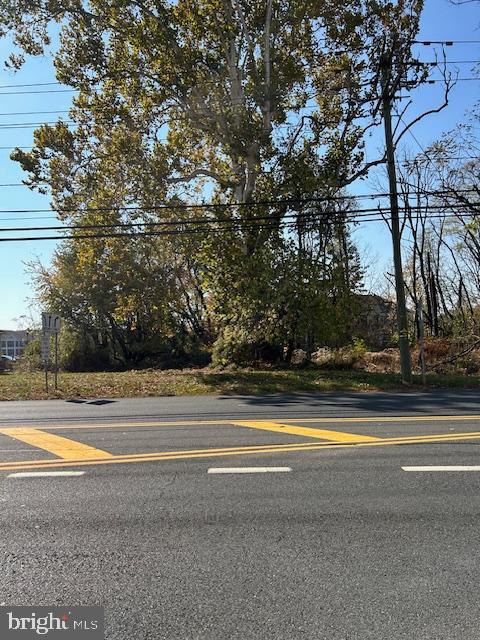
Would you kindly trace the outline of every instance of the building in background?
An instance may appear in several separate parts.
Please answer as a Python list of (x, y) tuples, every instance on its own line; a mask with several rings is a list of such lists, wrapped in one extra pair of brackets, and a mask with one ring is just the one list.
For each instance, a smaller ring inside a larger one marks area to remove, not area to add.
[(25, 347), (34, 337), (31, 333), (25, 330), (0, 330), (0, 355), (6, 355), (16, 359), (21, 355)]

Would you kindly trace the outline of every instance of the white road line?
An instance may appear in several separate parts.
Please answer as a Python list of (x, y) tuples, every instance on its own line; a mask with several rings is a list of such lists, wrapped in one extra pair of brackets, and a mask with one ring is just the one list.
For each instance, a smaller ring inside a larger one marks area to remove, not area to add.
[(20, 452), (26, 452), (28, 451), (32, 453), (32, 454), (37, 453), (42, 453), (42, 451), (37, 451), (33, 449), (21, 448), (13, 448), (9, 449), (0, 449), (0, 453)]
[(402, 470), (412, 472), (455, 472), (480, 471), (480, 466), (475, 466), (406, 466), (402, 467)]
[(276, 473), (289, 472), (293, 470), (289, 467), (242, 467), (230, 468), (227, 467), (223, 468), (209, 468), (207, 472), (209, 474), (235, 474), (258, 473)]
[(46, 471), (44, 472), (23, 472), (11, 473), (6, 477), (13, 478), (25, 478), (48, 477), (65, 477), (80, 476), (84, 475), (85, 471)]

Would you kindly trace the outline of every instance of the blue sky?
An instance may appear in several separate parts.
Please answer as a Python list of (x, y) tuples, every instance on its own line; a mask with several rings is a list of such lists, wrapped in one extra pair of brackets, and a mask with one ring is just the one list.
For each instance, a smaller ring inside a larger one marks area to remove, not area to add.
[[(17, 164), (8, 159), (12, 146), (31, 147), (34, 126), (19, 126), (13, 129), (2, 127), (14, 123), (33, 123), (56, 120), (69, 105), (72, 93), (63, 91), (57, 86), (6, 88), (12, 84), (46, 83), (55, 81), (54, 70), (50, 58), (33, 58), (16, 74), (4, 70), (0, 71), (0, 185), (20, 182), (24, 176)], [(0, 298), (0, 328), (12, 328), (17, 324), (14, 319), (29, 313), (28, 301), (34, 294), (24, 263), (38, 258), (48, 266), (56, 242), (29, 242), (0, 243), (0, 276), (2, 283), (2, 294)], [(419, 39), (432, 40), (480, 40), (480, 11), (477, 3), (456, 7), (447, 0), (426, 0)], [(458, 82), (453, 92), (450, 106), (440, 114), (431, 116), (416, 127), (414, 134), (422, 146), (426, 146), (463, 119), (466, 111), (480, 98), (480, 82)], [(358, 228), (355, 235), (362, 251), (366, 251), (371, 261), (376, 258), (374, 272), (382, 271), (390, 260), (390, 239), (387, 228), (381, 223), (372, 223)], [(0, 210), (49, 208), (49, 198), (32, 192), (28, 188), (0, 186)], [(437, 104), (441, 98), (441, 85), (426, 85), (413, 93), (414, 104), (411, 115)], [(25, 217), (36, 218), (40, 226), (55, 222), (50, 219), (41, 219), (49, 213), (12, 214), (0, 212), (0, 224), (2, 228), (33, 225), (35, 220), (17, 220)], [(459, 44), (446, 49), (449, 60), (480, 60), (480, 44)], [(364, 193), (376, 191), (375, 176), (352, 187), (352, 193)], [(418, 45), (417, 50), (423, 60), (434, 60), (434, 49)], [(404, 140), (406, 147), (416, 154), (421, 149), (408, 133)], [(461, 63), (458, 67), (460, 78), (472, 77), (471, 65)], [(8, 41), (0, 43), (0, 58), (4, 60), (9, 50)], [(370, 141), (371, 152), (382, 145), (380, 134)], [(29, 111), (54, 111), (59, 113), (28, 115)], [(52, 93), (23, 93), (42, 90)], [(7, 95), (11, 90), (16, 95)]]

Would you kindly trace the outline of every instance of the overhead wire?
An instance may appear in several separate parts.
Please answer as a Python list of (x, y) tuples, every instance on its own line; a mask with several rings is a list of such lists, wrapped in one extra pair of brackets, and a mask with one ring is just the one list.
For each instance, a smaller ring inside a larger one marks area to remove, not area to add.
[[(256, 216), (245, 216), (241, 218), (190, 218), (184, 219), (141, 222), (84, 223), (71, 225), (32, 227), (14, 227), (0, 228), (0, 232), (55, 231), (94, 229), (130, 228), (168, 226), (196, 225), (227, 224), (241, 225), (245, 223), (255, 223), (272, 221), (272, 215)], [(361, 219), (376, 214), (388, 213), (391, 209), (379, 206), (374, 208), (350, 209), (331, 211), (316, 211), (312, 210), (300, 212), (287, 213), (282, 216), (282, 220), (293, 218), (304, 218), (311, 217), (324, 218), (329, 216), (341, 217), (346, 221)], [(412, 204), (400, 206), (400, 210), (421, 210), (426, 205)], [(429, 204), (428, 211), (444, 210), (444, 205)], [(452, 204), (448, 209), (457, 208), (464, 209), (464, 204)], [(441, 215), (449, 217), (448, 212)]]
[[(22, 91), (18, 91), (8, 92), (2, 90), (2, 87), (0, 87), (0, 96), (5, 95), (19, 95), (48, 94), (65, 93), (70, 92), (70, 93), (78, 91), (78, 89), (72, 88), (68, 89), (42, 90)], [(479, 80), (475, 77), (469, 77), (467, 78), (457, 78), (456, 81), (462, 81)], [(455, 64), (455, 62), (449, 63), (447, 60), (447, 64)], [(328, 93), (335, 93), (331, 89)], [(422, 65), (422, 60), (418, 62)], [(347, 86), (339, 88), (348, 88)], [(443, 64), (440, 61), (439, 64)], [(430, 64), (429, 62), (424, 64)], [(438, 80), (439, 82), (444, 80)], [(423, 82), (419, 83), (423, 85)], [(30, 86), (36, 86), (35, 84)], [(472, 63), (475, 64), (475, 61)]]
[[(7, 222), (15, 222), (31, 220), (37, 221), (40, 220), (58, 220), (58, 216), (51, 216), (10, 217), (6, 218), (0, 217), (0, 223)], [(389, 212), (389, 209), (384, 207), (377, 207), (369, 209), (349, 209), (345, 211), (346, 216), (352, 214), (356, 216), (369, 215), (376, 212)], [(162, 224), (158, 222), (150, 222), (148, 223), (113, 223), (109, 224), (77, 225), (71, 228), (84, 227), (96, 227), (123, 226), (144, 226)], [(428, 209), (443, 209), (445, 205), (428, 205)], [(462, 203), (455, 204), (454, 202), (451, 207), (464, 208)], [(54, 227), (58, 229), (63, 229), (67, 228), (66, 226)], [(5, 229), (0, 229), (0, 232), (7, 230), (12, 230), (12, 227)], [(216, 220), (209, 219), (205, 219), (208, 223)], [(447, 199), (448, 195), (439, 196)], [(257, 220), (262, 218), (256, 217), (252, 220)], [(182, 223), (189, 222), (183, 219)], [(24, 230), (33, 230), (30, 227)], [(403, 195), (401, 199), (405, 200)], [(408, 204), (408, 206), (417, 206)]]
[[(146, 237), (153, 237), (169, 235), (192, 235), (202, 233), (223, 233), (226, 231), (259, 231), (271, 229), (282, 230), (288, 227), (298, 225), (298, 221), (293, 222), (256, 225), (252, 224), (246, 226), (239, 222), (228, 227), (214, 228), (210, 228), (170, 229), (159, 231), (144, 231), (135, 233), (117, 232), (113, 232), (85, 234), (73, 234), (65, 236), (58, 235), (54, 236), (23, 236), (0, 238), (0, 242), (36, 241), (83, 240), (92, 240), (114, 238), (121, 238), (136, 239)], [(443, 219), (450, 218), (453, 220), (460, 217), (477, 218), (476, 214), (471, 213), (467, 214), (430, 214), (427, 219)], [(362, 222), (381, 222), (385, 219), (378, 217), (365, 218)], [(343, 220), (338, 221), (330, 220), (327, 224), (340, 224), (344, 225), (351, 221), (346, 222)], [(426, 217), (417, 215), (418, 216), (409, 216), (413, 219)]]
[[(120, 211), (146, 211), (169, 210), (204, 209), (246, 208), (260, 206), (270, 206), (294, 204), (302, 204), (338, 202), (344, 202), (350, 199), (368, 199), (387, 198), (391, 194), (386, 193), (354, 194), (343, 194), (327, 196), (313, 196), (305, 198), (292, 198), (257, 200), (242, 202), (214, 203), (182, 203), (164, 202), (154, 205), (118, 205), (107, 207), (65, 207), (42, 209), (0, 209), (0, 213), (78, 213)], [(435, 196), (441, 194), (441, 190), (425, 191), (425, 195)], [(470, 192), (473, 190), (468, 188), (465, 192)]]
[[(57, 123), (10, 123), (0, 124), (0, 129), (13, 129), (37, 126), (44, 124), (55, 124)], [(436, 44), (442, 44), (448, 46), (455, 44), (476, 43), (480, 43), (480, 41), (414, 41), (415, 44), (421, 44), (425, 45)], [(20, 95), (36, 93), (58, 93), (73, 92), (77, 89), (66, 89), (62, 90), (57, 90), (17, 92), (13, 92), (9, 93), (0, 91), (0, 95), (11, 95), (16, 94)], [(36, 83), (0, 86), (0, 90), (5, 88), (56, 85), (62, 84), (58, 82), (50, 82), (46, 83)], [(17, 112), (1, 114), (0, 115), (20, 115), (48, 113), (67, 113), (68, 111), (60, 111), (28, 112)], [(367, 198), (382, 197), (387, 197), (388, 194), (368, 194), (364, 196), (345, 196), (346, 199), (363, 197)], [(474, 64), (479, 61), (445, 61), (449, 64)], [(6, 183), (0, 185), (1, 187), (20, 186), (29, 186), (22, 183)], [(207, 206), (211, 207), (213, 205), (182, 205), (182, 208), (189, 206), (196, 208)], [(477, 80), (480, 78), (461, 78), (456, 81), (472, 81)], [(12, 149), (17, 148), (28, 149), (31, 147), (0, 147), (0, 149)], [(50, 210), (18, 210), (18, 212), (26, 211), (33, 212), (49, 211)], [(460, 159), (477, 159), (474, 157), (466, 156), (456, 158)], [(122, 207), (118, 209), (124, 211), (132, 209), (127, 207)], [(73, 122), (65, 122), (69, 126), (77, 124)], [(438, 80), (434, 79), (429, 82), (443, 82), (443, 80)], [(251, 207), (263, 204), (261, 203), (252, 203)], [(432, 65), (437, 63), (426, 62), (422, 64), (428, 64)], [(12, 210), (3, 210), (6, 212), (17, 212)], [(108, 208), (106, 210), (110, 211), (115, 209)], [(221, 207), (226, 207), (222, 203)], [(233, 206), (241, 206), (236, 204)]]
[[(84, 229), (113, 229), (122, 228), (126, 229), (144, 227), (174, 226), (191, 225), (232, 224), (243, 224), (246, 222), (258, 223), (256, 222), (272, 221), (272, 215), (260, 216), (237, 218), (193, 218), (182, 220), (172, 220), (152, 222), (126, 222), (62, 225), (35, 227), (18, 227), (0, 228), (0, 233), (8, 232), (47, 231), (58, 231)], [(335, 216), (340, 214), (346, 217), (352, 214), (355, 216), (368, 216), (379, 211), (385, 211), (385, 209), (367, 209), (360, 212), (353, 211), (323, 213), (325, 212), (306, 212), (291, 214), (285, 214), (282, 218), (282, 220), (294, 217), (307, 216), (322, 216), (331, 215)]]
[(0, 85), (0, 89), (30, 87), (43, 86), (59, 85), (63, 84), (57, 81), (53, 81), (51, 82), (32, 83), (22, 84), (18, 84)]
[(50, 114), (65, 113), (69, 113), (69, 110), (65, 109), (61, 110), (54, 110), (40, 111), (36, 111), (6, 112), (0, 113), (0, 116), (27, 115), (35, 115)]
[(459, 44), (480, 44), (480, 40), (416, 40), (416, 39), (412, 41), (412, 44), (421, 44), (427, 46), (433, 45), (434, 44), (438, 44), (448, 46), (453, 46)]

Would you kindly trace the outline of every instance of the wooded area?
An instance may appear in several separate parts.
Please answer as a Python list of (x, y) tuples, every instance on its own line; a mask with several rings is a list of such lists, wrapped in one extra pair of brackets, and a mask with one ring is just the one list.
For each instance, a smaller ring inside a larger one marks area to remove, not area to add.
[[(76, 370), (156, 364), (160, 366), (291, 361), (294, 351), (350, 345), (362, 336), (356, 317), (362, 314), (364, 269), (351, 230), (367, 217), (348, 187), (386, 161), (383, 151), (374, 157), (366, 151), (366, 137), (382, 122), (380, 61), (388, 56), (392, 92), (406, 82), (418, 87), (429, 73), (411, 54), (423, 5), (420, 0), (307, 1), (303, 0), (209, 0), (168, 2), (116, 0), (22, 0), (4, 7), (4, 29), (15, 33), (17, 48), (9, 64), (19, 67), (25, 54), (38, 54), (49, 45), (49, 25), (59, 23), (61, 41), (54, 54), (58, 80), (77, 90), (67, 121), (37, 128), (32, 151), (15, 150), (11, 157), (20, 163), (32, 188), (51, 193), (53, 207), (69, 235), (56, 251), (52, 267), (31, 264), (42, 305), (61, 314), (68, 324), (62, 339), (65, 366)], [(417, 307), (424, 305), (427, 336), (478, 336), (480, 285), (479, 183), (478, 132), (480, 113), (477, 108), (468, 121), (419, 156), (406, 158), (398, 181), (402, 206), (406, 290), (409, 301), (412, 342), (418, 333)], [(410, 127), (399, 122), (396, 144)], [(447, 103), (452, 79), (445, 78)]]

